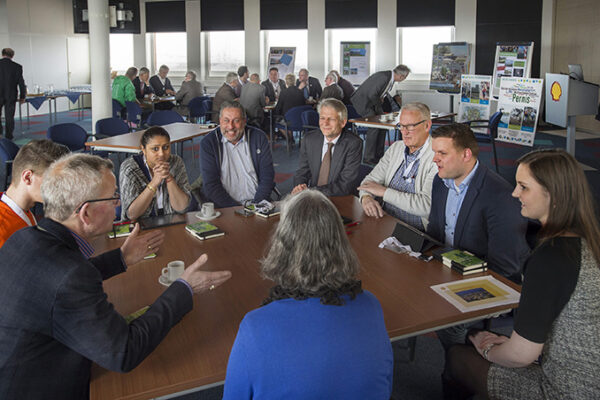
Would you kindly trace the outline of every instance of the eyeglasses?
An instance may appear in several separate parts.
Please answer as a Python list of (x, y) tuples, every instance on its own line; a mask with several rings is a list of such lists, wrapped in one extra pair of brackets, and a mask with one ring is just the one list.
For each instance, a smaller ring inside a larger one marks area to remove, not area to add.
[(405, 130), (409, 132), (411, 132), (415, 130), (417, 126), (421, 124), (427, 120), (422, 120), (418, 122), (413, 124), (408, 124), (404, 125), (400, 124), (397, 124), (398, 129), (401, 130)]
[(104, 201), (112, 201), (115, 206), (119, 204), (120, 200), (120, 194), (117, 189), (114, 194), (113, 197), (108, 198), (94, 199), (85, 201), (76, 209), (75, 213), (79, 213), (82, 207), (87, 203), (99, 202)]

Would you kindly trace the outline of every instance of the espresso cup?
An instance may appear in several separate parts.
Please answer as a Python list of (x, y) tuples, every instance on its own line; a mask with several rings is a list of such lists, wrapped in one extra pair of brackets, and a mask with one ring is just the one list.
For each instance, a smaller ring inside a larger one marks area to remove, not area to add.
[(201, 215), (206, 218), (214, 216), (215, 213), (214, 208), (214, 203), (211, 202), (207, 202), (203, 204), (201, 210)]
[(172, 282), (179, 278), (184, 272), (185, 266), (184, 262), (179, 260), (175, 261), (168, 262), (167, 267), (162, 269), (162, 276), (169, 281)]

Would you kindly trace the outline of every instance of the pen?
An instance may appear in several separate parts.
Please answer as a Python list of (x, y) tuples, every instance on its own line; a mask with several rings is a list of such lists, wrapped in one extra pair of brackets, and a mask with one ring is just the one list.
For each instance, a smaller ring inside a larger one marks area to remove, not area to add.
[(353, 222), (349, 224), (346, 225), (347, 228), (352, 227), (358, 225), (362, 223), (361, 221), (356, 221), (354, 222)]

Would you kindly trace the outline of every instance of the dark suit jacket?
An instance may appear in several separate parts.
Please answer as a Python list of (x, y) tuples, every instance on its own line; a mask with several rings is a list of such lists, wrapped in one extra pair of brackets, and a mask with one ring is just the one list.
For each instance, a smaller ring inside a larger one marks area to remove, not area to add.
[[(272, 102), (276, 100), (275, 91), (273, 85), (270, 81), (269, 79), (266, 80), (260, 83), (266, 88), (265, 95), (269, 97), (270, 102)], [(283, 89), (287, 88), (285, 82), (281, 79), (279, 79), (278, 83), (279, 81), (280, 92), (284, 90)]]
[[(528, 256), (530, 250), (526, 240), (527, 220), (521, 216), (519, 202), (511, 196), (512, 188), (503, 178), (480, 163), (466, 192), (456, 223), (453, 247), (471, 252), (477, 256), (486, 259), (488, 263), (488, 267), (500, 274), (511, 279), (516, 282), (520, 282), (523, 264)], [(448, 190), (443, 181), (436, 175), (433, 182), (431, 211), (429, 217), (428, 234), (445, 243), (445, 213)]]
[[(320, 83), (318, 79), (313, 77), (308, 76), (308, 82), (309, 96), (312, 96), (315, 100), (320, 98), (322, 93), (322, 88)], [(300, 83), (299, 79), (297, 79), (296, 82), (296, 87), (298, 87)]]
[(128, 324), (107, 299), (102, 286), (102, 281), (125, 271), (119, 248), (88, 260), (82, 254), (69, 230), (64, 225), (45, 218), (35, 227), (24, 228), (13, 234), (0, 250), (0, 301), (2, 305), (0, 316), (0, 399), (88, 399), (91, 361), (113, 371), (126, 372), (134, 368), (156, 347), (169, 331), (193, 306), (192, 296), (185, 284), (176, 281), (154, 302), (145, 314)]
[[(17, 98), (22, 99), (25, 99), (26, 95), (26, 88), (22, 74), (22, 67), (20, 64), (13, 62), (10, 58), (4, 57), (0, 59), (0, 100), (4, 100), (4, 103), (16, 102)], [(17, 86), (19, 89), (19, 96), (17, 97)]]
[(283, 116), (290, 109), (294, 107), (299, 106), (306, 105), (306, 101), (304, 97), (303, 92), (293, 85), (292, 87), (286, 88), (281, 91), (278, 102), (273, 112), (274, 115), (279, 115)]
[(364, 117), (374, 115), (378, 115), (383, 113), (382, 104), (381, 100), (384, 95), (389, 83), (392, 78), (392, 71), (380, 71), (373, 74), (363, 82), (351, 97), (351, 101), (358, 113)]
[(343, 101), (343, 91), (340, 86), (334, 83), (324, 88), (321, 97), (321, 99), (330, 98), (334, 98)]
[(139, 77), (136, 77), (132, 82), (135, 88), (136, 98), (140, 100), (141, 100), (147, 95), (154, 93), (152, 86), (144, 84), (143, 86), (143, 90), (142, 91), (141, 85), (141, 81)]
[(337, 84), (342, 88), (344, 95), (343, 100), (344, 104), (351, 104), (351, 98), (355, 91), (355, 89), (353, 85), (350, 81), (346, 80), (340, 76), (338, 81)]
[(215, 113), (213, 118), (218, 118), (218, 117), (222, 103), (226, 101), (232, 102), (236, 97), (234, 89), (230, 86), (224, 83), (218, 90), (215, 94), (213, 101), (213, 106), (212, 110), (214, 114)]
[(314, 187), (328, 196), (340, 196), (353, 194), (358, 184), (357, 179), (362, 156), (362, 139), (344, 130), (333, 149), (328, 184), (321, 186), (317, 186), (318, 178), (321, 166), (321, 159), (324, 137), (320, 130), (315, 130), (306, 134), (301, 145), (299, 163), (299, 167), (294, 176), (294, 186), (301, 184), (306, 184), (310, 187)]
[(163, 97), (167, 95), (166, 91), (167, 89), (175, 91), (168, 77), (166, 78), (165, 79), (165, 85), (162, 85), (160, 78), (156, 75), (155, 75), (150, 78), (149, 82), (153, 89), (155, 94), (160, 97)]

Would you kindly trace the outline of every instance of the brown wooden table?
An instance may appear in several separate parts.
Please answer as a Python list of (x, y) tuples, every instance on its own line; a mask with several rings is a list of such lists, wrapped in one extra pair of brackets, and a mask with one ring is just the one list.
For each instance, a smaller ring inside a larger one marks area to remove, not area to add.
[[(123, 152), (128, 153), (138, 153), (140, 150), (140, 140), (143, 134), (147, 130), (141, 130), (134, 132), (128, 133), (94, 141), (86, 142), (85, 145), (95, 151)], [(171, 143), (180, 143), (206, 134), (214, 129), (203, 128), (201, 125), (182, 122), (178, 122), (162, 126), (169, 132)]]
[[(127, 315), (151, 303), (166, 289), (157, 282), (162, 269), (169, 261), (182, 260), (188, 265), (205, 252), (209, 257), (205, 270), (232, 270), (232, 278), (216, 290), (195, 296), (193, 310), (169, 332), (164, 341), (132, 372), (124, 374), (107, 371), (96, 365), (92, 368), (91, 399), (143, 399), (181, 392), (194, 388), (215, 386), (224, 380), (228, 358), (239, 324), (246, 313), (258, 307), (267, 294), (272, 282), (260, 278), (258, 259), (264, 254), (265, 246), (279, 218), (264, 219), (257, 216), (247, 218), (234, 214), (234, 208), (226, 208), (213, 223), (226, 232), (225, 236), (202, 241), (196, 239), (186, 232), (183, 225), (165, 227), (166, 239), (155, 260), (147, 260), (129, 268), (127, 272), (104, 282), (104, 289), (118, 312)], [(378, 220), (364, 215), (357, 199), (351, 196), (332, 198), (341, 214), (363, 223), (347, 230), (353, 232), (348, 236), (363, 266), (360, 275), (364, 289), (371, 291), (381, 302), (387, 329), (392, 340), (416, 335), (459, 323), (483, 318), (505, 312), (517, 304), (466, 313), (462, 313), (430, 289), (431, 285), (462, 279), (460, 275), (436, 261), (425, 262), (376, 247), (382, 240), (391, 235), (396, 221), (388, 216)], [(113, 239), (101, 239), (95, 246), (99, 252), (119, 246), (125, 238)], [(193, 212), (187, 215), (189, 221), (198, 221)], [(514, 288), (518, 287), (502, 278), (497, 277)]]

